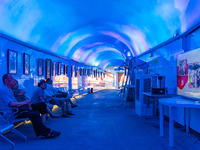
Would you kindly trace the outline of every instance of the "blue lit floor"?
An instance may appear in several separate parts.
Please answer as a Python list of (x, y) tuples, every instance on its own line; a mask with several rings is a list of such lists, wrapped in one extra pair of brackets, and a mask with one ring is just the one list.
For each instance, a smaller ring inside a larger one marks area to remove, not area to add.
[[(165, 123), (164, 137), (159, 137), (159, 128), (154, 127), (153, 124), (158, 124), (158, 120), (153, 119), (146, 120), (137, 116), (134, 112), (134, 106), (132, 101), (127, 103), (128, 106), (124, 108), (120, 105), (119, 97), (115, 95), (117, 95), (117, 91), (113, 90), (105, 90), (86, 95), (79, 99), (77, 103), (79, 107), (72, 109), (76, 115), (71, 118), (57, 118), (47, 122), (47, 126), (54, 129), (59, 130), (62, 132), (61, 136), (55, 139), (47, 139), (43, 140), (35, 138), (35, 136), (31, 125), (23, 125), (17, 128), (19, 131), (26, 135), (28, 139), (26, 143), (23, 143), (23, 140), (14, 135), (13, 139), (10, 137), (14, 134), (8, 133), (6, 136), (12, 139), (16, 144), (16, 150), (54, 150), (117, 150), (166, 150), (170, 149), (168, 146), (168, 130), (167, 123)], [(176, 128), (175, 129), (175, 147), (171, 150), (200, 150), (200, 142), (194, 137), (183, 132)], [(7, 143), (0, 141), (0, 150), (8, 149), (11, 147)]]

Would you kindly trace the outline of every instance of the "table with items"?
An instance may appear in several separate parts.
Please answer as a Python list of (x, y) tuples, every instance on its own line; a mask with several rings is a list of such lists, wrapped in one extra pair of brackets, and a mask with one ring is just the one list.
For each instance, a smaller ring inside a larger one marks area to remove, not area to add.
[(158, 108), (159, 104), (158, 106), (159, 103), (158, 100), (162, 98), (169, 98), (173, 96), (174, 95), (159, 94), (153, 94), (150, 92), (143, 92), (144, 98), (144, 103), (149, 107), (150, 104), (152, 104), (153, 110), (153, 116), (155, 117), (157, 113)]

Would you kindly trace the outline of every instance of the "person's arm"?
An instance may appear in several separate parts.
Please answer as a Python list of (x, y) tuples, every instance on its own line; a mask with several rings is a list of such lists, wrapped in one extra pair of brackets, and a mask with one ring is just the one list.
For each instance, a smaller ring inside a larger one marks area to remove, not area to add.
[(22, 102), (13, 102), (13, 101), (9, 103), (9, 106), (14, 107), (19, 107), (23, 105), (30, 104), (32, 102), (30, 100), (26, 100)]
[(14, 107), (19, 107), (23, 105), (28, 104), (32, 101), (29, 100), (26, 100), (22, 102), (17, 102), (17, 101), (13, 94), (10, 93), (12, 92), (8, 92), (10, 91), (3, 89), (5, 90), (1, 90), (0, 93), (1, 98), (5, 103), (7, 106)]
[(39, 96), (39, 100), (42, 102), (46, 101), (45, 100), (43, 96)]
[(26, 94), (26, 91), (22, 90), (21, 90), (18, 95), (22, 95)]
[(60, 91), (56, 88), (53, 87), (52, 89), (54, 93), (55, 94), (59, 92), (62, 92)]

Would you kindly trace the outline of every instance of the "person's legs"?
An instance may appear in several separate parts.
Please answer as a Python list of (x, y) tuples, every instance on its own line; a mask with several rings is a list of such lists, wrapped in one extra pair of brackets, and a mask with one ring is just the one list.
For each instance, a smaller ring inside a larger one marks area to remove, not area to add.
[(31, 106), (33, 111), (37, 111), (41, 114), (43, 115), (47, 113), (47, 108), (46, 110), (47, 106), (44, 102), (39, 102), (41, 103), (32, 104)]
[(69, 103), (70, 103), (72, 108), (76, 107), (78, 106), (74, 104), (68, 96), (69, 95), (65, 92), (61, 92), (57, 94), (56, 97), (62, 98), (60, 97), (67, 98)]
[(53, 138), (59, 136), (61, 133), (57, 131), (54, 131), (46, 127), (42, 122), (42, 120), (38, 111), (30, 111), (28, 112), (24, 112), (19, 115), (18, 118), (26, 118), (28, 117), (31, 121), (33, 125), (34, 130), (37, 137), (40, 136), (41, 136), (42, 139), (51, 138)]
[(72, 99), (68, 98), (69, 100), (70, 105), (71, 103), (71, 108), (77, 107), (79, 106), (75, 104), (70, 100)]
[(67, 98), (66, 97), (65, 103), (66, 101), (66, 111), (67, 115), (75, 115), (70, 111), (69, 106), (69, 100), (71, 99)]
[(33, 111), (38, 111), (41, 115), (42, 121), (44, 124), (46, 120), (46, 116), (48, 116), (45, 114), (49, 113), (51, 117), (56, 117), (54, 118), (59, 117), (61, 117), (56, 115), (52, 112), (51, 111), (46, 104), (47, 103), (41, 102), (40, 103), (32, 104), (31, 106)]
[(69, 116), (65, 114), (65, 101), (64, 100), (66, 99), (62, 98), (56, 98), (54, 99), (53, 100), (52, 98), (51, 103), (56, 105), (60, 107), (61, 107), (62, 111), (62, 117), (68, 117), (69, 119)]
[(45, 108), (47, 109), (47, 113), (51, 116), (50, 117), (54, 118), (58, 118), (62, 116), (55, 114), (51, 111), (49, 107)]
[(19, 115), (18, 118), (29, 118), (31, 121), (33, 125), (33, 126), (36, 136), (45, 135), (49, 134), (51, 130), (48, 128), (43, 124), (42, 120), (38, 111), (31, 111), (27, 112), (24, 112)]
[(45, 124), (46, 118), (46, 116), (48, 115), (45, 114), (41, 115), (41, 117), (43, 124)]

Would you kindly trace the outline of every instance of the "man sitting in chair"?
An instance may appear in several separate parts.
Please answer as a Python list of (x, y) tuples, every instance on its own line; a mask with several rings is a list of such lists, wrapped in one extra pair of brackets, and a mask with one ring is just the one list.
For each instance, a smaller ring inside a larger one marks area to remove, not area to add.
[(53, 82), (51, 78), (49, 78), (46, 80), (47, 86), (46, 91), (48, 94), (49, 95), (53, 97), (62, 98), (66, 98), (66, 103), (70, 103), (72, 108), (77, 107), (77, 105), (72, 102), (70, 98), (69, 98), (67, 93), (66, 92), (62, 92), (53, 87)]
[[(60, 132), (56, 131), (54, 131), (48, 128), (44, 125), (40, 116), (40, 114), (38, 111), (34, 111), (30, 109), (31, 110), (22, 111), (18, 116), (18, 118), (29, 118), (31, 121), (33, 125), (34, 130), (37, 137), (39, 137), (39, 136), (43, 139), (48, 138), (52, 138), (56, 137), (60, 135)], [(12, 90), (11, 89), (12, 85), (13, 86), (15, 80), (14, 79), (11, 75), (7, 74), (4, 74), (2, 80), (3, 78), (3, 85), (0, 89), (0, 104), (11, 107), (19, 107), (25, 105), (29, 105), (30, 107), (30, 100), (26, 100), (22, 102), (18, 102), (15, 98)]]

